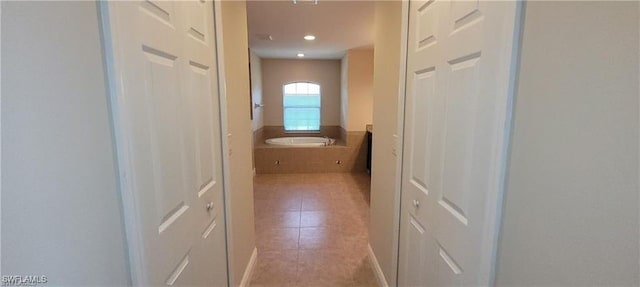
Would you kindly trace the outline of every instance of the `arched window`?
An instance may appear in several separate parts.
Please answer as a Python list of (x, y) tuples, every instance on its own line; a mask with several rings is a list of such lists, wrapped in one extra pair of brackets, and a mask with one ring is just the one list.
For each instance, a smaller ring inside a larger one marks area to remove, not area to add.
[(302, 82), (296, 82), (284, 85), (283, 90), (283, 98), (284, 126), (286, 131), (320, 131), (321, 100), (320, 85), (312, 83)]

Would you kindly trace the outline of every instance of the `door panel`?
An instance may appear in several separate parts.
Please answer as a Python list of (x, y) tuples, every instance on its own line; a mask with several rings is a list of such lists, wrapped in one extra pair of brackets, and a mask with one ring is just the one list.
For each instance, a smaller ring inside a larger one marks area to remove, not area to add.
[(446, 145), (443, 153), (444, 157), (443, 187), (439, 204), (453, 216), (459, 220), (461, 224), (467, 225), (467, 208), (468, 202), (467, 193), (470, 192), (469, 179), (471, 171), (470, 161), (475, 139), (475, 123), (478, 87), (478, 67), (479, 55), (455, 61), (448, 61), (449, 65), (445, 70), (445, 76), (448, 80), (448, 93), (446, 99), (446, 112), (445, 129)]
[(429, 182), (430, 170), (429, 164), (430, 160), (430, 150), (421, 148), (427, 145), (427, 133), (430, 131), (428, 123), (431, 122), (427, 119), (431, 114), (429, 110), (430, 101), (433, 97), (435, 82), (435, 71), (431, 68), (416, 74), (415, 87), (415, 91), (420, 93), (420, 96), (415, 97), (415, 103), (413, 107), (414, 121), (412, 130), (414, 146), (411, 152), (415, 155), (411, 159), (411, 184), (426, 194), (428, 194), (428, 189), (426, 183)]
[(471, 22), (479, 16), (478, 10), (479, 2), (478, 0), (465, 0), (463, 1), (451, 1), (451, 19), (455, 29), (462, 27), (466, 24)]
[(487, 209), (500, 199), (502, 174), (505, 162), (504, 147), (509, 110), (509, 86), (512, 80), (511, 59), (513, 51), (517, 3), (492, 1), (431, 1), (410, 1), (409, 32), (405, 110), (405, 132), (403, 164), (399, 285), (415, 286), (489, 285), (492, 277), (493, 249), (497, 231), (496, 219), (487, 215), (494, 213)]
[(187, 73), (190, 85), (186, 90), (192, 102), (190, 126), (194, 128), (194, 145), (196, 184), (197, 196), (199, 205), (197, 209), (198, 235), (198, 250), (210, 250), (210, 253), (198, 254), (197, 266), (200, 270), (198, 274), (204, 277), (198, 282), (211, 282), (211, 286), (225, 286), (227, 282), (226, 268), (206, 268), (210, 266), (221, 266), (226, 265), (226, 249), (221, 247), (225, 246), (224, 209), (222, 183), (220, 183), (222, 168), (219, 108), (219, 101), (212, 94), (217, 95), (218, 88), (217, 81), (213, 80), (217, 75), (217, 60), (211, 52), (215, 49), (213, 32), (214, 24), (212, 15), (213, 11), (210, 1), (191, 1), (186, 3), (186, 18), (185, 33), (183, 37), (184, 48), (188, 57)]
[(113, 77), (116, 86), (115, 101), (118, 112), (114, 115), (120, 153), (119, 158), (123, 180), (123, 199), (128, 209), (127, 231), (132, 247), (132, 266), (136, 285), (154, 285), (225, 286), (227, 282), (225, 233), (222, 186), (217, 180), (221, 177), (221, 155), (217, 76), (213, 30), (213, 6), (211, 1), (144, 1), (140, 2), (110, 2), (104, 5), (103, 14), (109, 25), (105, 35), (111, 45)]
[(435, 277), (435, 269), (425, 269), (422, 267), (433, 265), (434, 260), (437, 256), (437, 252), (434, 248), (433, 240), (422, 225), (418, 221), (416, 218), (408, 217), (408, 225), (403, 234), (404, 245), (412, 252), (403, 258), (402, 266), (408, 267), (401, 269), (399, 286), (423, 286), (427, 279)]

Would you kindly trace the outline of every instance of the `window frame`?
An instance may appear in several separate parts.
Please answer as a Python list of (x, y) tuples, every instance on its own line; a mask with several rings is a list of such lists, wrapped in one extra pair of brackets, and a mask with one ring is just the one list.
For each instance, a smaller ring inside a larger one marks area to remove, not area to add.
[[(294, 81), (290, 82), (282, 84), (282, 106), (283, 124), (283, 128), (285, 133), (320, 133), (322, 125), (322, 87), (320, 83), (309, 81)], [(318, 88), (319, 106), (297, 107), (298, 108), (318, 108), (319, 113), (318, 124), (318, 130), (287, 130), (285, 122), (286, 122), (285, 113), (287, 106), (285, 106), (285, 95), (287, 95), (286, 90), (286, 86), (290, 85), (293, 84), (307, 84), (316, 85)]]

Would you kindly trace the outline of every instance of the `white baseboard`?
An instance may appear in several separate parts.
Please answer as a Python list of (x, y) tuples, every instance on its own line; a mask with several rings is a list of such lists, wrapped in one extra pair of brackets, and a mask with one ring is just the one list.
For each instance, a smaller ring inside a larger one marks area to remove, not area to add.
[(257, 248), (254, 248), (251, 258), (246, 267), (241, 281), (239, 287), (247, 287), (250, 285), (254, 269), (257, 262)]
[(377, 279), (378, 286), (383, 287), (389, 287), (389, 286), (385, 278), (384, 274), (372, 249), (370, 245), (368, 243), (368, 250), (370, 263), (376, 276), (376, 281)]

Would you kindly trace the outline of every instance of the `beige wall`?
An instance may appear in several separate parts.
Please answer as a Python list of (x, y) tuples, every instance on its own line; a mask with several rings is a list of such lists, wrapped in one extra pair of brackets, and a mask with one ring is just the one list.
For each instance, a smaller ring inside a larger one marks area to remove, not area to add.
[(638, 34), (638, 2), (554, 2), (528, 1), (526, 11), (519, 83), (517, 88), (512, 146), (505, 197), (496, 280), (497, 286), (639, 286), (638, 156), (639, 138)]
[(232, 286), (236, 286), (240, 283), (255, 246), (254, 220), (253, 213), (252, 124), (250, 119), (249, 92), (248, 43), (246, 9), (246, 1), (222, 1), (222, 21), (224, 52), (224, 64), (226, 80), (227, 115), (230, 148), (232, 152), (228, 170), (230, 181), (228, 185), (230, 198), (226, 198), (231, 209), (228, 213), (230, 223), (228, 227), (230, 236), (229, 241), (231, 251), (229, 255), (231, 271), (230, 277)]
[(397, 132), (397, 118), (401, 39), (401, 1), (378, 1), (375, 7), (375, 41), (373, 91), (373, 117), (374, 135), (373, 139), (370, 211), (369, 241), (389, 285), (393, 286), (395, 282), (396, 272), (394, 263), (396, 254), (394, 243), (398, 233), (395, 229), (397, 225), (395, 204), (396, 196), (395, 184), (396, 180), (396, 157), (392, 152), (395, 144), (394, 136)]
[(2, 137), (2, 235), (1, 239), (2, 275), (46, 275), (51, 286), (128, 286), (130, 282), (122, 213), (119, 194), (105, 74), (100, 37), (101, 33), (96, 2), (2, 2), (2, 55)]
[(348, 51), (346, 56), (347, 60), (347, 93), (348, 103), (346, 127), (346, 131), (366, 131), (366, 125), (372, 123), (373, 109), (373, 79), (374, 53), (373, 49), (357, 49)]
[(251, 107), (253, 110), (253, 115), (252, 126), (254, 131), (258, 130), (264, 126), (264, 108), (254, 108), (254, 104), (263, 104), (262, 91), (262, 75), (261, 58), (255, 53), (252, 50), (250, 53), (250, 66), (251, 68), (250, 73), (251, 81), (252, 103)]
[(263, 90), (264, 112), (264, 125), (271, 126), (283, 126), (283, 85), (293, 82), (302, 81), (312, 82), (320, 84), (321, 88), (321, 101), (322, 105), (321, 118), (321, 125), (326, 126), (339, 125), (340, 121), (339, 110), (340, 112), (340, 62), (337, 60), (299, 60), (277, 59), (262, 59)]

